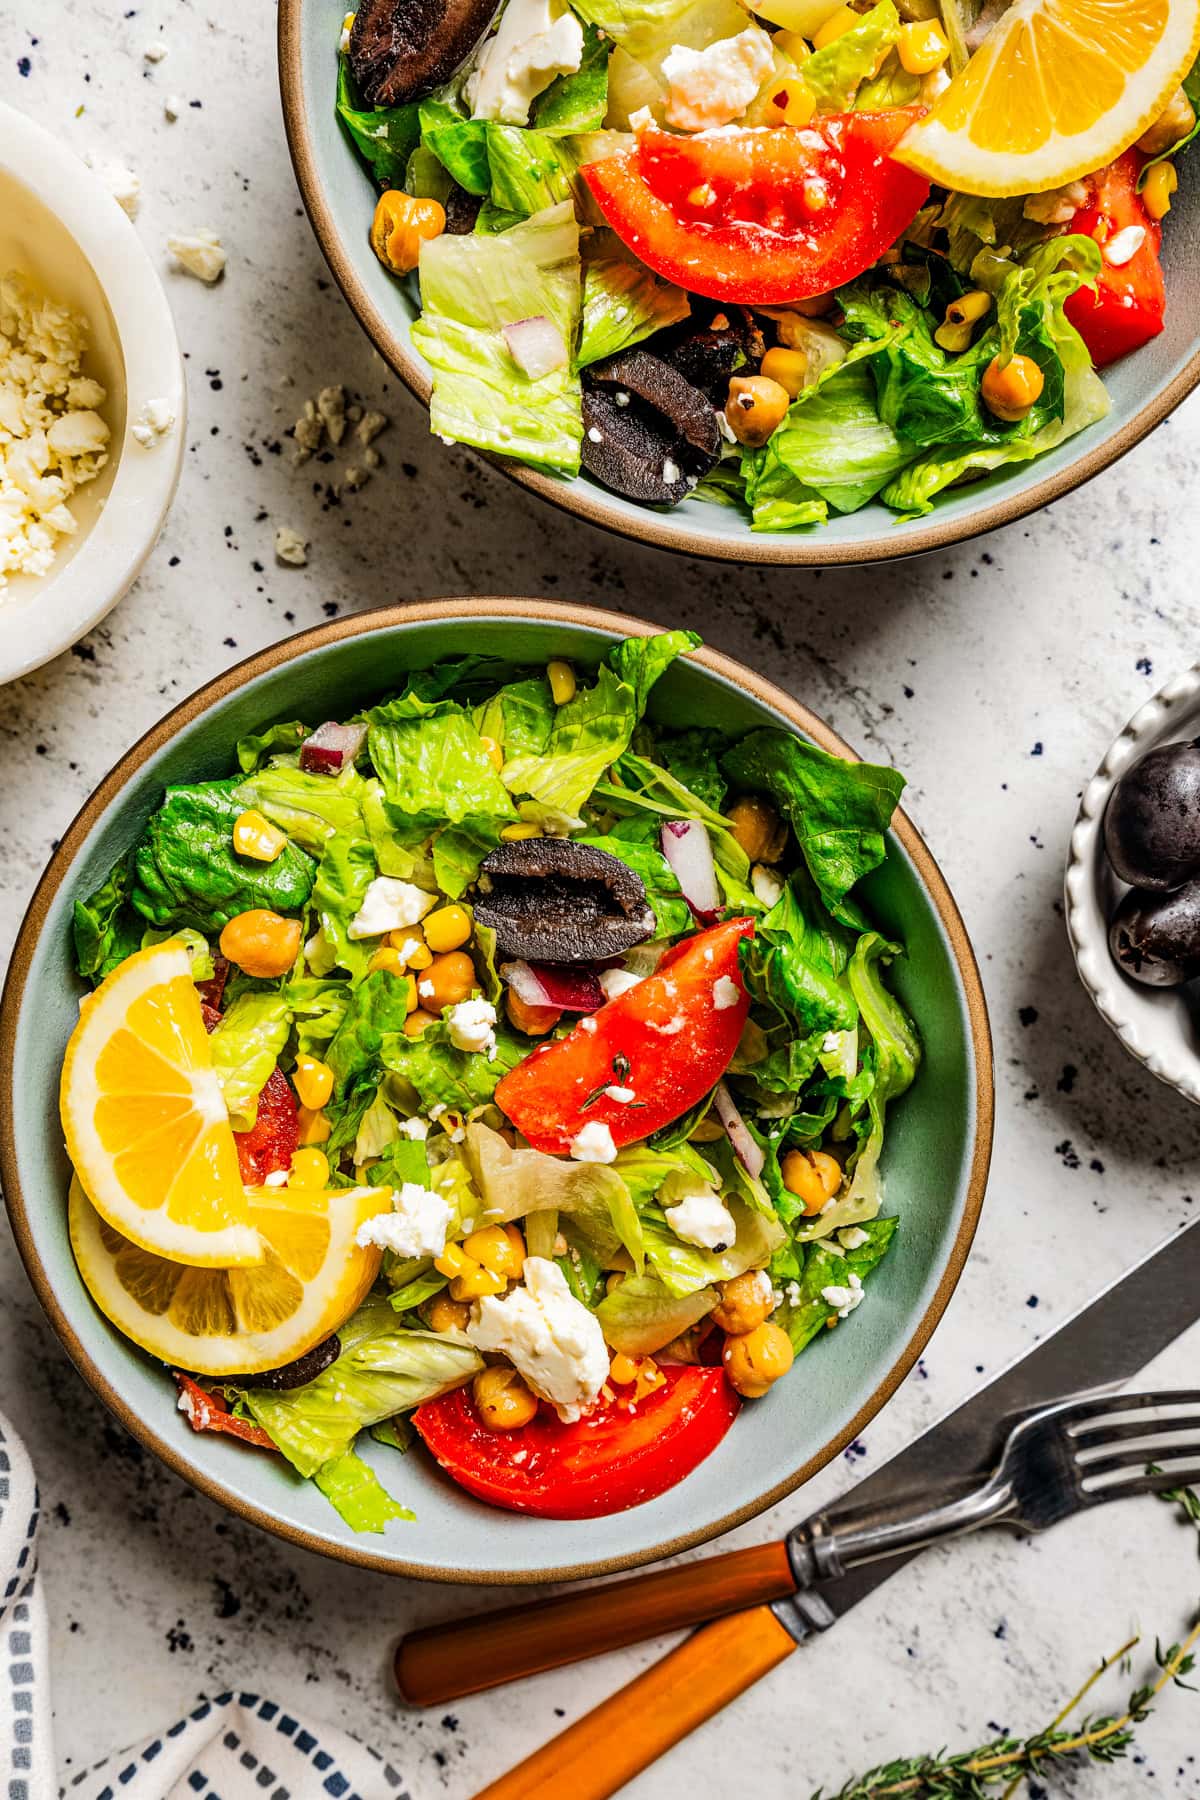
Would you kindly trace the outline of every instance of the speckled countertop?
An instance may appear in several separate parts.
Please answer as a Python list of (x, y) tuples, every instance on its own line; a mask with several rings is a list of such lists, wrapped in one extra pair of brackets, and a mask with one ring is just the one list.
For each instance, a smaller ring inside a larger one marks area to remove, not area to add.
[[(244, 654), (321, 618), (397, 599), (473, 591), (578, 598), (690, 626), (803, 697), (861, 750), (895, 762), (910, 775), (908, 804), (956, 890), (983, 964), (997, 1047), (998, 1124), (991, 1190), (974, 1256), (926, 1359), (862, 1443), (809, 1490), (813, 1505), (844, 1489), (1197, 1210), (1200, 1116), (1126, 1058), (1092, 1010), (1072, 971), (1059, 903), (1063, 862), (1080, 787), (1127, 716), (1171, 673), (1197, 658), (1193, 486), (1200, 475), (1200, 404), (1192, 401), (1149, 442), (1082, 492), (1007, 532), (919, 562), (866, 573), (765, 573), (672, 560), (577, 524), (427, 436), (424, 417), (372, 352), (331, 283), (303, 218), (284, 145), (275, 80), (273, 7), (222, 0), (151, 0), (123, 12), (94, 0), (11, 0), (0, 20), (0, 92), (83, 150), (130, 165), (143, 180), (139, 232), (165, 269), (167, 232), (212, 225), (229, 248), (228, 274), (214, 290), (176, 272), (166, 278), (188, 359), (192, 411), (183, 484), (165, 533), (137, 587), (103, 627), (43, 671), (0, 692), (0, 956), (56, 837), (107, 766), (173, 702)], [(470, 1608), (471, 1593), (406, 1585), (325, 1563), (233, 1522), (158, 1466), (112, 1423), (56, 1346), (0, 1226), (0, 1396), (34, 1452), (49, 1520), (42, 1554), (56, 1629), (57, 1731), (64, 1773), (178, 1715), (201, 1692), (242, 1683), (346, 1725), (391, 1754), (419, 1799), (461, 1800), (652, 1659), (653, 1650), (624, 1654), (425, 1718), (400, 1711), (386, 1683), (388, 1649), (401, 1627)], [(1174, 1636), (1200, 1595), (1196, 1549), (1162, 1506), (1146, 1500), (1069, 1525), (1033, 1546), (979, 1542), (927, 1557), (627, 1791), (638, 1798), (723, 1792), (796, 1800), (883, 1757), (1040, 1725), (1131, 1627)], [(339, 504), (327, 491), (342, 464), (292, 466), (286, 433), (306, 396), (336, 380), (390, 417), (378, 473)], [(1200, 1699), (1175, 1693), (1144, 1731), (1139, 1761), (1083, 1777), (1076, 1793), (1200, 1797)], [(278, 567), (271, 546), (281, 524), (312, 540), (306, 569)], [(1198, 1331), (1158, 1365), (1164, 1381), (1194, 1380)], [(753, 1542), (797, 1516), (792, 1508), (735, 1536)]]

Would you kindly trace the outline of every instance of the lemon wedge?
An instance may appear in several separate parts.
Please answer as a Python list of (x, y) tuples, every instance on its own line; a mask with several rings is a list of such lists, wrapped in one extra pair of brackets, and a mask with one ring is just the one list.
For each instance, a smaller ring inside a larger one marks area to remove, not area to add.
[(295, 1360), (336, 1331), (363, 1301), (378, 1273), (382, 1252), (356, 1244), (355, 1235), (362, 1222), (390, 1206), (390, 1190), (379, 1188), (319, 1190), (268, 1188), (246, 1190), (248, 1224), (261, 1248), (260, 1261), (252, 1266), (201, 1268), (166, 1259), (125, 1238), (102, 1217), (75, 1180), (69, 1200), (69, 1233), (79, 1271), (96, 1305), (119, 1330), (153, 1356), (191, 1373), (212, 1377), (264, 1372)]
[(894, 151), (897, 159), (949, 189), (985, 196), (1006, 196), (1054, 189), (1106, 165), (1137, 140), (1164, 109), (1200, 50), (1200, 0), (1014, 0), (968, 63)]

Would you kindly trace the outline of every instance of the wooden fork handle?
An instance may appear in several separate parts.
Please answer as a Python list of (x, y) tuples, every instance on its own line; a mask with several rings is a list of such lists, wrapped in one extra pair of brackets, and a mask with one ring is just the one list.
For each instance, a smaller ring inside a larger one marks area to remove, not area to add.
[(431, 1706), (710, 1620), (789, 1595), (795, 1586), (784, 1541), (729, 1553), (625, 1580), (418, 1630), (402, 1639), (395, 1657), (395, 1677), (402, 1696), (413, 1705)]
[(796, 1648), (795, 1641), (767, 1606), (762, 1606), (712, 1623), (476, 1796), (480, 1800), (605, 1800), (782, 1661)]

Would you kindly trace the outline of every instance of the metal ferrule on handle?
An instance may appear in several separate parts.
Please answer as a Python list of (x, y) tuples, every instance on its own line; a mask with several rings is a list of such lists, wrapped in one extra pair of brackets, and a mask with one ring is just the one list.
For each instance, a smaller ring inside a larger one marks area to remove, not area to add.
[(855, 1567), (926, 1547), (931, 1544), (1001, 1522), (1014, 1511), (1015, 1498), (1011, 1484), (998, 1473), (981, 1486), (933, 1507), (923, 1495), (906, 1496), (855, 1512), (840, 1512), (835, 1526), (824, 1513), (807, 1520), (789, 1534), (786, 1541), (797, 1589), (802, 1592), (838, 1579)]

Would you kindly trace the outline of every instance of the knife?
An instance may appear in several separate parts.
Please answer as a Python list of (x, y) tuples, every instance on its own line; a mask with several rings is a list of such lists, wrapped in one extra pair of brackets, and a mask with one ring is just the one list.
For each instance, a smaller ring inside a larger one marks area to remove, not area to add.
[[(429, 1706), (663, 1634), (717, 1619), (652, 1670), (559, 1737), (513, 1774), (535, 1774), (531, 1765), (546, 1757), (547, 1785), (504, 1786), (512, 1777), (486, 1790), (487, 1800), (513, 1800), (571, 1791), (555, 1784), (569, 1759), (564, 1745), (584, 1734), (602, 1715), (605, 1753), (617, 1728), (632, 1757), (639, 1747), (630, 1723), (662, 1670), (672, 1669), (669, 1685), (655, 1695), (657, 1746), (627, 1768), (617, 1787), (789, 1654), (812, 1631), (826, 1629), (911, 1559), (915, 1549), (856, 1569), (797, 1595), (788, 1538), (612, 1583), (419, 1630), (401, 1640), (394, 1663), (398, 1687), (409, 1702)], [(1073, 1391), (1121, 1386), (1200, 1317), (1200, 1227), (1200, 1221), (1177, 1232), (1069, 1320), (824, 1512), (830, 1526), (920, 1488), (949, 1494), (974, 1483), (994, 1466), (1013, 1418)]]

